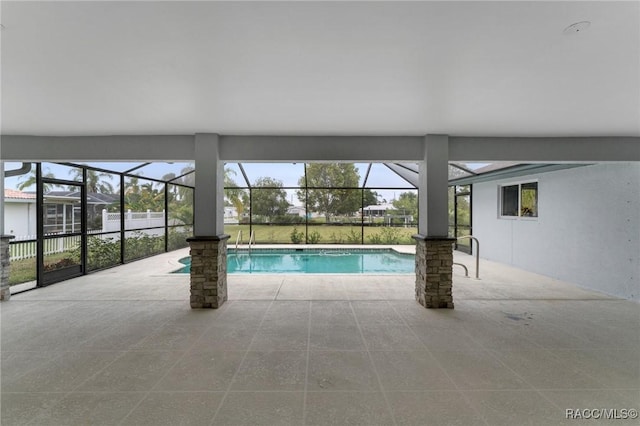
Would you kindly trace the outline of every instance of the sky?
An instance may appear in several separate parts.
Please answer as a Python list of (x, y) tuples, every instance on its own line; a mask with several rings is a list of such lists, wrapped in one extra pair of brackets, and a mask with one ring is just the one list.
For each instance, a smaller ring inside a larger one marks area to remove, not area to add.
[[(298, 180), (304, 173), (304, 163), (242, 163), (250, 183), (261, 177), (272, 177), (283, 182), (283, 186), (298, 186)], [(414, 189), (408, 183), (382, 164), (374, 163), (369, 174), (366, 187), (374, 189), (380, 195), (379, 202), (385, 201), (389, 202), (399, 196), (402, 192)], [(147, 177), (161, 179), (165, 174), (172, 173), (179, 176), (185, 167), (191, 166), (190, 163), (179, 162), (181, 163), (153, 163), (131, 173)], [(54, 163), (43, 163), (43, 171), (53, 173), (57, 179), (73, 180), (72, 168)], [(103, 162), (89, 164), (93, 166), (120, 172), (128, 170), (143, 163), (116, 163)], [(245, 186), (244, 179), (237, 163), (228, 163), (224, 166), (231, 170), (231, 176), (239, 186)], [(27, 179), (28, 175), (5, 178), (5, 189), (16, 189), (20, 183)], [(356, 163), (360, 177), (359, 186), (363, 183), (369, 163)], [(289, 202), (295, 205), (300, 205), (294, 190), (287, 190)], [(5, 170), (12, 170), (20, 167), (22, 163), (5, 162)], [(35, 187), (25, 188), (25, 191), (35, 191)]]

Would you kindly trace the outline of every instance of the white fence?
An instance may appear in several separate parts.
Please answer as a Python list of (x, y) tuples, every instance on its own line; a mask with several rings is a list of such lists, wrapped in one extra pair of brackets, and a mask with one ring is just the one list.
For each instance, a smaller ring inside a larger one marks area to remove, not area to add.
[[(165, 211), (157, 212), (153, 212), (149, 210), (145, 212), (133, 212), (129, 210), (123, 214), (125, 214), (125, 230), (129, 230), (142, 228), (163, 227), (165, 226)], [(102, 211), (102, 232), (119, 232), (120, 230), (121, 214), (117, 212), (113, 213), (109, 212), (104, 208)]]
[[(11, 245), (10, 243), (10, 260), (19, 260), (37, 257), (37, 245), (36, 241), (24, 241), (34, 239), (37, 237), (35, 236), (23, 236), (15, 239)], [(80, 236), (69, 236), (63, 237), (43, 240), (44, 248), (43, 246), (45, 256), (72, 250), (78, 247), (81, 240)]]
[[(149, 210), (146, 212), (133, 212), (129, 209), (125, 214), (125, 229), (128, 233), (138, 228), (145, 228), (160, 227), (164, 228), (165, 224), (165, 212), (153, 212)], [(11, 260), (17, 260), (33, 258), (37, 256), (37, 250), (36, 235), (24, 235), (15, 237), (10, 245), (10, 256)], [(69, 236), (64, 237), (44, 239), (44, 256), (76, 249), (79, 245), (81, 240), (80, 236)], [(107, 232), (120, 233), (120, 213), (110, 213), (103, 209), (102, 214), (102, 230), (95, 230), (87, 232), (89, 235), (98, 233)], [(140, 232), (152, 236), (164, 235), (164, 229), (160, 230), (140, 230)], [(107, 235), (96, 235), (95, 237), (110, 239), (120, 239), (119, 234), (111, 234)], [(50, 236), (54, 236), (57, 234), (45, 234), (45, 237)]]

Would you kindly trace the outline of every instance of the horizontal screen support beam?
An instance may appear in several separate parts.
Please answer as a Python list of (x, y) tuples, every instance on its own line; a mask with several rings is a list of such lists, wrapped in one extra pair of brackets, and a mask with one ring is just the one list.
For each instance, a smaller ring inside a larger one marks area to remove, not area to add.
[[(220, 135), (220, 160), (227, 162), (417, 162), (424, 160), (424, 136), (242, 136)], [(43, 136), (14, 136), (6, 135), (1, 137), (0, 156), (1, 161), (189, 161), (195, 160), (195, 135), (148, 135), (51, 137)], [(502, 161), (535, 162), (599, 162), (640, 161), (640, 137), (545, 137), (541, 138), (503, 137), (461, 137), (449, 136), (449, 161), (474, 161), (479, 162)]]

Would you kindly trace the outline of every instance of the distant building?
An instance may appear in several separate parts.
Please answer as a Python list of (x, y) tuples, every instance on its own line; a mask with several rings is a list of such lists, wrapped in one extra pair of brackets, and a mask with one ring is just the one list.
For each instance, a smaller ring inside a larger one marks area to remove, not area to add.
[(31, 192), (26, 192), (10, 189), (4, 189), (4, 202), (5, 209), (4, 228), (7, 233), (18, 237), (35, 236), (37, 231), (36, 228), (36, 194)]
[(361, 213), (366, 217), (384, 217), (389, 214), (393, 210), (398, 210), (391, 204), (385, 203), (387, 204), (372, 205), (365, 207), (361, 209)]
[(224, 209), (224, 223), (229, 224), (235, 224), (239, 223), (239, 219), (237, 210), (235, 207), (231, 206), (225, 206)]
[[(78, 232), (81, 225), (81, 194), (77, 191), (50, 191), (44, 195), (43, 205), (44, 223), (44, 233), (71, 232)], [(87, 217), (89, 229), (102, 229), (102, 211), (111, 205), (119, 202), (119, 194), (92, 193), (87, 193)]]
[(301, 217), (305, 217), (306, 215), (306, 209), (302, 206), (290, 206), (287, 210), (287, 214), (291, 215), (295, 215)]
[[(80, 232), (81, 216), (80, 193), (76, 191), (52, 191), (44, 194), (43, 206), (44, 228), (44, 233), (69, 232)], [(27, 192), (11, 189), (4, 189), (5, 211), (5, 231), (18, 238), (30, 236), (34, 239), (37, 231), (36, 194), (32, 192)], [(119, 201), (119, 194), (87, 193), (87, 218), (89, 227), (93, 229), (102, 227), (102, 210)]]

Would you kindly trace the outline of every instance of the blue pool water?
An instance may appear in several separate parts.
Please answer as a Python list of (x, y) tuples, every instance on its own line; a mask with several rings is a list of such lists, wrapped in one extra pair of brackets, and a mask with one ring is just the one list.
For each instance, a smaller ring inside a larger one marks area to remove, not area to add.
[[(230, 249), (227, 256), (227, 272), (234, 274), (261, 274), (279, 274), (294, 273), (298, 274), (311, 273), (335, 273), (342, 274), (365, 273), (371, 274), (386, 273), (413, 273), (415, 266), (415, 259), (413, 255), (400, 254), (392, 250), (386, 249), (372, 249), (368, 250), (358, 249), (353, 250), (331, 249), (253, 249), (250, 254), (247, 250), (236, 250)], [(191, 257), (179, 260), (186, 265), (175, 273), (190, 273)]]

